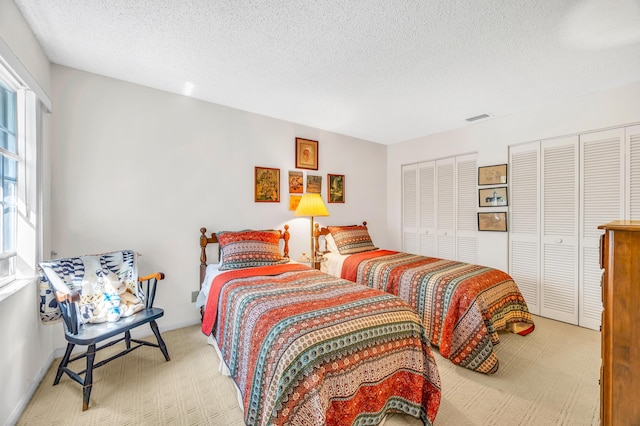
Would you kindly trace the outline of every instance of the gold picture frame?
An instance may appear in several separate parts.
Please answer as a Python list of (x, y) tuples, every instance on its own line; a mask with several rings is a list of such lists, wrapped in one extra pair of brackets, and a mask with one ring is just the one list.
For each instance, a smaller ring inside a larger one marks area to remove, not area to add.
[(345, 189), (344, 185), (345, 181), (345, 175), (328, 174), (328, 182), (327, 186), (328, 190), (328, 198), (327, 196), (328, 203), (345, 203)]
[(255, 202), (280, 202), (280, 169), (275, 168), (261, 167), (256, 166), (254, 176), (254, 190), (255, 188), (254, 199)]
[(480, 212), (477, 213), (478, 219), (478, 231), (492, 231), (507, 232), (507, 212)]
[(301, 169), (318, 170), (318, 141), (301, 138), (296, 138), (295, 143), (296, 163), (295, 167)]
[(507, 164), (500, 164), (502, 165), (497, 165), (481, 167), (478, 168), (478, 185), (492, 185), (507, 184)]

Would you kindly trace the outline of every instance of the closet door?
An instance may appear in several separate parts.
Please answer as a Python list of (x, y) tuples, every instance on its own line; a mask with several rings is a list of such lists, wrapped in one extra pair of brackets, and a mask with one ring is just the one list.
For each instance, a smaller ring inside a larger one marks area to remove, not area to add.
[(455, 157), (435, 161), (436, 163), (436, 197), (437, 201), (436, 216), (436, 257), (448, 259), (456, 259), (455, 235)]
[(626, 195), (625, 218), (633, 220), (640, 220), (640, 125), (625, 127), (625, 149), (627, 161), (626, 167), (628, 179), (627, 179), (628, 185), (626, 191)]
[(620, 128), (580, 135), (580, 186), (581, 202), (579, 228), (579, 325), (585, 327), (598, 330), (601, 324), (602, 305), (601, 282), (602, 270), (600, 269), (599, 254), (600, 235), (605, 232), (596, 228), (601, 224), (625, 217), (624, 200), (625, 158), (624, 154), (625, 140), (625, 128)]
[(469, 155), (456, 157), (456, 240), (457, 255), (454, 259), (463, 262), (477, 264), (477, 205), (478, 201), (477, 196), (477, 154), (471, 154)]
[(509, 273), (517, 284), (526, 301), (531, 314), (540, 315), (540, 217), (539, 213), (540, 199), (540, 142), (534, 142), (509, 148), (509, 213)]
[(418, 254), (430, 257), (436, 257), (436, 210), (437, 206), (435, 194), (435, 161), (432, 161), (418, 164), (419, 224), (419, 249)]
[(540, 314), (546, 317), (578, 325), (578, 203), (579, 169), (578, 156), (579, 152), (578, 135), (543, 141), (541, 147), (541, 213), (542, 217), (541, 238), (541, 307)]
[(417, 164), (408, 165), (402, 166), (402, 224), (403, 228), (402, 251), (409, 253), (418, 254), (418, 225), (417, 220), (418, 216), (417, 181)]

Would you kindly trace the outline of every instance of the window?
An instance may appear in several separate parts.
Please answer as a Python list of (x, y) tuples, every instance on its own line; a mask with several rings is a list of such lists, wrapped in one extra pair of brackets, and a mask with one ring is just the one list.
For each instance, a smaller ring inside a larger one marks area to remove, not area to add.
[(17, 93), (4, 82), (0, 80), (0, 188), (0, 286), (13, 280), (15, 275), (16, 257), (17, 218), (18, 161), (19, 162), (16, 134), (17, 124)]

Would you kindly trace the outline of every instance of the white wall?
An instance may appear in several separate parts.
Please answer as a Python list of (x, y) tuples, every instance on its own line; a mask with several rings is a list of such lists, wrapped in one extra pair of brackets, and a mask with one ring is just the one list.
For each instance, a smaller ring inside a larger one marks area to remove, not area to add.
[[(60, 325), (44, 326), (40, 324), (38, 312), (38, 297), (36, 285), (27, 285), (8, 297), (0, 301), (0, 341), (2, 345), (0, 352), (0, 387), (2, 394), (0, 401), (0, 424), (10, 424), (15, 422), (47, 369), (53, 356), (53, 336), (63, 334)], [(12, 0), (0, 0), (0, 37), (3, 48), (7, 48), (12, 56), (18, 60), (22, 70), (27, 72), (46, 93), (49, 89), (49, 62), (22, 16)], [(44, 142), (48, 142), (48, 118), (45, 117)], [(49, 195), (44, 192), (45, 203)], [(45, 178), (49, 169), (45, 167)]]
[[(371, 226), (373, 237), (385, 245), (386, 207), (386, 146), (339, 135), (144, 87), (60, 66), (52, 65), (52, 98), (56, 108), (53, 115), (52, 178), (53, 248), (61, 257), (125, 248), (135, 249), (143, 254), (140, 263), (141, 273), (164, 271), (166, 276), (157, 297), (157, 305), (165, 309), (165, 317), (158, 322), (163, 330), (199, 322), (199, 313), (191, 302), (191, 292), (199, 288), (199, 229), (203, 226), (212, 231), (291, 226), (290, 254), (294, 259), (309, 249), (309, 218), (295, 218), (289, 209), (287, 173), (295, 167), (295, 136), (319, 140), (319, 170), (310, 173), (323, 176), (322, 196), (326, 199), (326, 173), (345, 174), (346, 204), (327, 204), (331, 216), (317, 219), (322, 224), (343, 224), (367, 220)], [(254, 166), (279, 168), (281, 172), (281, 203), (254, 203)]]
[[(478, 151), (478, 166), (508, 163), (508, 146), (514, 144), (600, 129), (615, 126), (640, 122), (640, 82), (631, 85), (588, 95), (502, 118), (491, 119), (458, 129), (424, 137), (390, 146), (388, 150), (387, 174), (388, 178), (388, 212), (387, 233), (391, 248), (401, 249), (401, 165), (408, 164)], [(479, 263), (508, 271), (508, 237), (507, 233), (489, 232), (479, 232)]]

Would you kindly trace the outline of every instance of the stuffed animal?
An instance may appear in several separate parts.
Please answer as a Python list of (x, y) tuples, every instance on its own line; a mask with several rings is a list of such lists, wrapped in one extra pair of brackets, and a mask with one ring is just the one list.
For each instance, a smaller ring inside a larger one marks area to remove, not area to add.
[(141, 300), (137, 297), (128, 289), (126, 284), (123, 280), (118, 278), (114, 273), (107, 271), (102, 271), (98, 275), (103, 291), (102, 290), (103, 298), (94, 306), (93, 314), (89, 321), (93, 323), (110, 322), (118, 321), (122, 317), (129, 316), (143, 309), (144, 305)]

